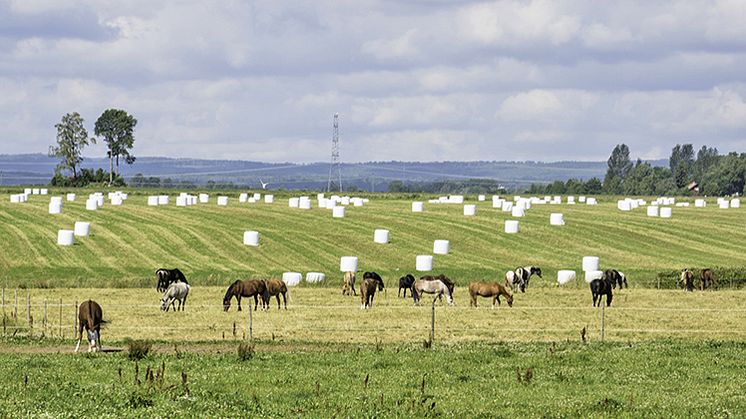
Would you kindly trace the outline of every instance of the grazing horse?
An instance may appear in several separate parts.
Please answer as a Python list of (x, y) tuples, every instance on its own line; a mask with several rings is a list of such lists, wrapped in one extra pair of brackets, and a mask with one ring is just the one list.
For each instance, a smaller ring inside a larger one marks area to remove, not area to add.
[(625, 285), (628, 289), (627, 279), (623, 272), (618, 271), (613, 269), (607, 269), (604, 273), (604, 278), (608, 278), (613, 288), (615, 289), (618, 283), (620, 289), (622, 289)]
[(87, 331), (87, 336), (89, 343), (89, 347), (88, 352), (94, 352), (102, 350), (100, 342), (100, 328), (103, 323), (105, 323), (102, 316), (102, 310), (99, 304), (92, 300), (87, 300), (80, 305), (78, 310), (79, 330), (79, 338), (74, 352), (78, 353), (84, 329)]
[(683, 270), (681, 274), (680, 281), (686, 291), (692, 292), (694, 288), (694, 275), (692, 271), (687, 268)]
[[(451, 296), (453, 297), (455, 286), (454, 282), (449, 278), (443, 274), (438, 274), (440, 275), (434, 276), (427, 275), (420, 278), (421, 280), (428, 281), (440, 281), (444, 283), (448, 289)], [(442, 304), (442, 295), (439, 295), (438, 298)]]
[(173, 269), (167, 269), (161, 268), (156, 271), (157, 285), (157, 290), (160, 292), (164, 292), (168, 287), (171, 283), (178, 282), (183, 282), (189, 284), (183, 273), (177, 268)]
[(492, 308), (494, 309), (496, 301), (499, 306), (501, 302), (499, 298), (501, 295), (505, 297), (509, 307), (512, 307), (513, 301), (513, 295), (504, 287), (498, 283), (473, 282), (469, 286), (469, 291), (471, 298), (470, 306), (477, 307), (477, 296), (488, 297), (493, 297), (492, 302)]
[(437, 299), (445, 293), (448, 305), (453, 305), (453, 300), (451, 292), (446, 284), (441, 280), (426, 280), (422, 278), (415, 281), (412, 288), (412, 295), (415, 306), (419, 303), (422, 293), (435, 294)]
[(241, 297), (254, 297), (255, 305), (254, 310), (257, 311), (258, 297), (261, 297), (262, 301), (262, 309), (268, 309), (269, 294), (267, 288), (266, 281), (260, 280), (235, 280), (228, 288), (223, 300), (224, 312), (229, 310), (232, 298), (235, 296), (238, 304), (238, 311), (241, 311)]
[[(174, 311), (184, 310), (186, 301), (189, 293), (190, 287), (188, 284), (180, 282), (176, 282), (169, 285), (168, 289), (165, 292), (161, 300), (161, 310), (168, 311), (170, 307), (174, 307)], [(174, 306), (175, 301), (178, 301), (178, 308)]]
[(282, 295), (283, 300), (286, 311), (287, 309), (287, 304), (288, 292), (287, 285), (281, 280), (274, 279), (266, 281), (266, 285), (269, 296), (268, 299), (275, 295), (278, 305), (278, 309), (280, 309), (280, 295)]
[(343, 280), (342, 295), (349, 295), (351, 289), (353, 294), (353, 295), (357, 296), (355, 289), (356, 273), (351, 271), (347, 271), (344, 275)]
[(399, 288), (398, 297), (401, 296), (401, 290), (404, 289), (404, 298), (406, 298), (406, 291), (409, 290), (411, 291), (412, 286), (415, 280), (414, 276), (410, 274), (407, 274), (399, 279)]
[(384, 283), (381, 277), (376, 272), (365, 272), (360, 286), (361, 294), (361, 309), (368, 309), (372, 307), (372, 302), (377, 289), (379, 291), (384, 291)]
[(701, 271), (700, 278), (700, 290), (704, 290), (710, 286), (717, 286), (717, 281), (712, 270), (710, 268), (706, 268)]
[(590, 289), (592, 293), (593, 299), (593, 306), (596, 307), (596, 304), (601, 305), (602, 303), (601, 299), (603, 295), (607, 295), (606, 304), (608, 306), (610, 306), (613, 298), (612, 291), (612, 287), (611, 282), (609, 278), (604, 277), (601, 279), (595, 279), (590, 282)]

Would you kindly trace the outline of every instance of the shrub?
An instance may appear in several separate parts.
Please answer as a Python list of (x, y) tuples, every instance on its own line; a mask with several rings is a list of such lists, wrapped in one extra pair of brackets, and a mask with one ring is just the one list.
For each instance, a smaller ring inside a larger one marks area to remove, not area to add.
[(152, 347), (152, 343), (150, 341), (142, 340), (132, 340), (127, 343), (128, 347), (128, 358), (131, 360), (140, 360), (147, 357)]
[(238, 345), (237, 351), (239, 360), (243, 361), (247, 361), (253, 358), (255, 352), (255, 348), (253, 343), (247, 343), (243, 342)]

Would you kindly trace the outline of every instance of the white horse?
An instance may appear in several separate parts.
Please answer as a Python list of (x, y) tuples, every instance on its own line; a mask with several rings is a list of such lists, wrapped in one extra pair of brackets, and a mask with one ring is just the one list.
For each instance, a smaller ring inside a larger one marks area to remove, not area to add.
[(169, 285), (162, 298), (161, 303), (161, 310), (168, 311), (169, 307), (174, 306), (175, 301), (179, 302), (178, 308), (174, 307), (175, 312), (179, 310), (183, 311), (190, 288), (188, 284), (181, 282), (174, 282)]
[(412, 294), (415, 306), (419, 303), (422, 293), (433, 294), (437, 298), (444, 294), (446, 295), (446, 298), (449, 305), (453, 305), (453, 299), (449, 289), (448, 288), (445, 283), (440, 280), (427, 280), (417, 279), (414, 283), (412, 289)]

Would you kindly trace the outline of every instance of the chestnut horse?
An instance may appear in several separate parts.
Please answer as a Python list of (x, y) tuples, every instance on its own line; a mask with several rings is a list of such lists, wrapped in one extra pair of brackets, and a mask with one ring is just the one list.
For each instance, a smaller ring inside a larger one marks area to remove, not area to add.
[(495, 301), (498, 305), (501, 303), (499, 298), (501, 295), (505, 297), (509, 307), (512, 307), (513, 301), (513, 296), (505, 287), (498, 283), (473, 282), (469, 286), (469, 291), (471, 298), (470, 306), (477, 307), (477, 296), (488, 297), (492, 297), (492, 308), (495, 309)]
[(700, 290), (704, 290), (710, 286), (717, 286), (717, 281), (712, 270), (708, 268), (706, 268), (701, 271), (700, 278)]
[(278, 309), (280, 309), (280, 295), (282, 295), (285, 308), (287, 311), (287, 304), (288, 292), (287, 285), (282, 280), (275, 279), (266, 281), (266, 285), (268, 294), (268, 299), (271, 299), (272, 296), (275, 296), (278, 304)]
[(105, 322), (102, 318), (102, 310), (99, 304), (94, 301), (89, 299), (81, 304), (78, 309), (79, 329), (79, 338), (74, 352), (78, 352), (82, 338), (84, 328), (86, 330), (89, 343), (89, 347), (88, 352), (97, 352), (102, 350), (100, 342), (100, 327)]
[(372, 307), (372, 302), (377, 289), (379, 291), (384, 291), (384, 283), (381, 277), (376, 272), (365, 272), (360, 286), (361, 294), (361, 309), (368, 309)]
[(255, 305), (254, 310), (257, 311), (258, 297), (261, 297), (263, 310), (268, 308), (269, 294), (267, 288), (266, 281), (260, 280), (235, 280), (228, 288), (223, 300), (224, 312), (229, 310), (232, 298), (235, 296), (238, 304), (238, 311), (241, 311), (241, 297), (254, 297)]

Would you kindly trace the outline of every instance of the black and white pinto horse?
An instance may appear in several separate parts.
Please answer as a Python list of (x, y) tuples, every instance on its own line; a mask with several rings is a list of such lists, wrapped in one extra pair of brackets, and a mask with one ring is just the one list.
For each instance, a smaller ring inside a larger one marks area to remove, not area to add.
[(626, 276), (623, 272), (618, 271), (614, 269), (607, 269), (604, 273), (604, 278), (608, 278), (614, 290), (618, 285), (620, 289), (624, 288), (628, 288), (628, 284)]
[(188, 282), (183, 273), (177, 268), (171, 269), (167, 269), (161, 268), (156, 271), (157, 285), (157, 290), (164, 293), (171, 283), (178, 282), (182, 282), (188, 284)]
[(506, 280), (505, 285), (514, 291), (518, 288), (521, 292), (525, 293), (525, 291), (528, 287), (531, 276), (536, 275), (542, 279), (542, 272), (540, 268), (535, 266), (527, 266), (525, 267), (519, 267), (514, 270), (516, 271), (508, 271), (505, 276)]

